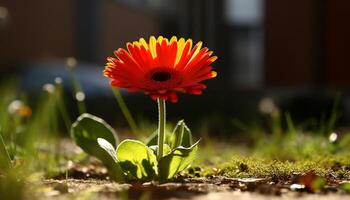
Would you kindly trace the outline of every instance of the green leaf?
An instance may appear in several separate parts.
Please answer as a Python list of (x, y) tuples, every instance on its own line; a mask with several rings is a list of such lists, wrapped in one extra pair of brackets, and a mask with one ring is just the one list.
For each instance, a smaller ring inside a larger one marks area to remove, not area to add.
[[(164, 143), (163, 150), (163, 154), (166, 155), (170, 153), (171, 151), (171, 149), (169, 145), (165, 144)], [(155, 155), (157, 154), (158, 146), (159, 145), (153, 145), (148, 147), (151, 149), (152, 149)]]
[(160, 180), (166, 180), (171, 178), (178, 173), (185, 169), (192, 163), (195, 158), (196, 153), (198, 148), (198, 145), (199, 141), (193, 145), (187, 148), (181, 146), (175, 149), (169, 154), (160, 159), (159, 164), (159, 170), (158, 172)]
[(124, 174), (121, 169), (119, 165), (115, 161), (115, 155), (113, 158), (105, 149), (100, 147), (98, 143), (98, 138), (101, 138), (108, 142), (113, 149), (115, 149), (117, 145), (118, 141), (117, 136), (114, 130), (102, 119), (97, 117), (86, 113), (82, 114), (72, 126), (71, 131), (71, 135), (74, 140), (78, 146), (84, 150), (88, 154), (94, 156), (100, 160), (104, 163), (113, 179), (120, 182), (124, 181)]
[(185, 123), (184, 120), (180, 120), (175, 127), (171, 136), (170, 142), (171, 144), (172, 149), (174, 149), (180, 146), (185, 147), (190, 147), (193, 143), (192, 138), (192, 134), (190, 130)]
[(96, 148), (96, 142), (97, 138), (102, 138), (108, 141), (115, 149), (118, 143), (118, 139), (116, 134), (113, 128), (109, 125), (102, 119), (93, 115), (86, 113), (85, 113), (78, 117), (78, 118), (76, 122), (72, 125), (71, 132), (73, 139), (76, 141), (79, 146), (82, 146), (82, 149), (86, 150), (87, 152), (91, 151), (87, 145), (82, 143), (85, 142), (89, 142), (93, 143), (94, 148)]
[(106, 140), (102, 138), (98, 138), (97, 141), (98, 145), (103, 149), (112, 157), (115, 162), (119, 162), (117, 160), (116, 154), (116, 151), (114, 147)]
[(147, 180), (151, 180), (156, 175), (157, 169), (157, 159), (155, 155), (151, 149), (141, 142), (136, 140), (131, 140), (127, 139), (120, 143), (120, 144), (117, 148), (117, 158), (121, 167), (122, 167), (123, 171), (127, 173), (131, 177), (135, 179)]
[[(185, 120), (180, 120), (175, 127), (172, 133), (170, 133), (166, 132), (165, 142), (173, 149), (174, 149), (179, 146), (188, 147), (189, 147), (194, 144), (193, 143), (192, 135), (191, 131), (187, 126), (184, 121)], [(146, 145), (149, 146), (157, 145), (158, 136), (158, 132), (156, 129), (147, 139)]]

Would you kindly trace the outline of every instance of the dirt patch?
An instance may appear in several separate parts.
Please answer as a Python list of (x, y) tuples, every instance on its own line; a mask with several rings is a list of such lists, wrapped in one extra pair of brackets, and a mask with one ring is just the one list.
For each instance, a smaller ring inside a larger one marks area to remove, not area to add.
[[(104, 199), (108, 200), (115, 199), (141, 199), (145, 200), (150, 199), (210, 199), (259, 199), (293, 199), (297, 198), (302, 199), (315, 199), (320, 200), (332, 198), (337, 200), (344, 199), (349, 199), (349, 193), (347, 194), (339, 186), (344, 183), (349, 181), (346, 173), (350, 172), (348, 167), (337, 163), (328, 173), (320, 175), (312, 171), (306, 171), (302, 173), (291, 172), (281, 173), (270, 173), (259, 178), (233, 178), (227, 175), (214, 171), (213, 173), (204, 175), (203, 170), (199, 167), (190, 168), (189, 170), (170, 182), (164, 183), (153, 182), (139, 183), (119, 184), (110, 180), (106, 169), (97, 159), (89, 158), (76, 162), (69, 161), (66, 171), (50, 179), (44, 181), (44, 188), (40, 193), (44, 200), (51, 199)], [(244, 172), (249, 170), (248, 165), (239, 164), (237, 170)], [(344, 172), (345, 176), (339, 176), (339, 171)]]
[(234, 198), (243, 199), (279, 199), (277, 198), (290, 199), (298, 198), (305, 199), (347, 199), (350, 197), (336, 188), (329, 189), (325, 189), (312, 193), (307, 190), (293, 190), (290, 184), (273, 183), (268, 179), (257, 179), (253, 178), (243, 179), (239, 179), (223, 177), (213, 177), (209, 178), (183, 179), (182, 182), (172, 182), (160, 184), (156, 182), (137, 183), (129, 184), (119, 184), (111, 181), (91, 179), (85, 180), (70, 179), (64, 180), (47, 180), (43, 183), (48, 189), (44, 193), (45, 199), (66, 199), (75, 196), (82, 196), (87, 195), (86, 199), (131, 199), (219, 199), (230, 199)]

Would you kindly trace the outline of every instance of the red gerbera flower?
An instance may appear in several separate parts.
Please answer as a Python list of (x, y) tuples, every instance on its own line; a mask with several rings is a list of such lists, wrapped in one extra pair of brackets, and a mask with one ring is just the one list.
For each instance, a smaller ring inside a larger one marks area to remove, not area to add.
[(130, 91), (143, 91), (154, 100), (158, 99), (169, 100), (172, 102), (177, 102), (178, 98), (176, 93), (179, 92), (200, 95), (207, 86), (199, 82), (216, 77), (217, 73), (212, 69), (211, 64), (218, 58), (212, 55), (213, 51), (208, 51), (208, 48), (201, 48), (203, 42), (198, 42), (192, 49), (192, 39), (185, 40), (183, 37), (178, 40), (175, 36), (169, 40), (160, 36), (156, 40), (155, 36), (151, 36), (148, 43), (142, 38), (138, 41), (131, 43), (127, 43), (127, 50), (120, 48), (113, 53), (118, 58), (107, 57), (107, 65), (104, 71), (104, 75), (111, 79), (111, 86), (127, 88)]

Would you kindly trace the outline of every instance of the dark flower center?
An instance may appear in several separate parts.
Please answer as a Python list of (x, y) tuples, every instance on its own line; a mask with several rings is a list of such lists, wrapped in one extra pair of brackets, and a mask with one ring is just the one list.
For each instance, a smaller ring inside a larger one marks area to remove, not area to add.
[(160, 82), (164, 82), (169, 80), (173, 77), (172, 76), (169, 72), (163, 71), (158, 71), (160, 72), (156, 72), (151, 76), (152, 80)]

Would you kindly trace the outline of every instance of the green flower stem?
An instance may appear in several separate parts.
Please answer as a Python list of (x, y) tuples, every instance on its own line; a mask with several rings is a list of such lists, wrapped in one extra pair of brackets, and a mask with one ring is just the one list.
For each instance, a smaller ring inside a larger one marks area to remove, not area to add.
[(163, 148), (165, 140), (165, 133), (166, 115), (165, 100), (159, 99), (158, 97), (158, 106), (159, 116), (158, 133), (158, 142), (157, 159), (160, 160), (163, 156)]

